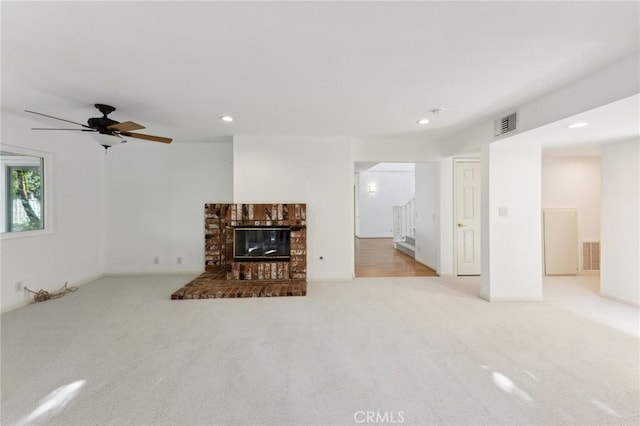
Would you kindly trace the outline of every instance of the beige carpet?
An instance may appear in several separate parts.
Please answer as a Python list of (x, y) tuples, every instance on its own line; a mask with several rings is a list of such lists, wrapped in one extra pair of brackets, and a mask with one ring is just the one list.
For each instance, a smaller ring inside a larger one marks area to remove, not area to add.
[(477, 297), (478, 285), (470, 281), (453, 282), (445, 278), (364, 278), (342, 283), (311, 283), (307, 297), (251, 298), (179, 302), (168, 300), (174, 289), (194, 276), (157, 276), (109, 277), (81, 287), (76, 293), (2, 315), (2, 425), (12, 425), (29, 418), (37, 425), (354, 425), (370, 412), (398, 420), (401, 413), (405, 425), (460, 424), (523, 425), (638, 425), (639, 339), (599, 319), (598, 312), (607, 312), (606, 318), (637, 325), (638, 310), (597, 297), (596, 293), (567, 290), (567, 304), (593, 300), (587, 313), (569, 310), (557, 300), (540, 303), (486, 303)]

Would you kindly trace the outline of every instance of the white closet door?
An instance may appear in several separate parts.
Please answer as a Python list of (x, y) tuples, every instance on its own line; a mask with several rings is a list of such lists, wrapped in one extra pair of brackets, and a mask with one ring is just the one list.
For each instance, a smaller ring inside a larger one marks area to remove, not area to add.
[(543, 209), (544, 225), (544, 248), (545, 270), (545, 275), (575, 275), (578, 271), (578, 240), (577, 209)]
[(455, 196), (457, 251), (457, 275), (481, 275), (481, 237), (480, 233), (481, 221), (480, 213), (481, 209), (481, 163), (477, 161), (455, 161), (455, 168), (456, 172), (455, 179)]

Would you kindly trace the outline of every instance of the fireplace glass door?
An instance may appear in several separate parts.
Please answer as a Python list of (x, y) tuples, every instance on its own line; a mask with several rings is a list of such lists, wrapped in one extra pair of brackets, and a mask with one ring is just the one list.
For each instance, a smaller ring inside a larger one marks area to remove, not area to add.
[(234, 230), (234, 261), (290, 260), (290, 227), (236, 227)]

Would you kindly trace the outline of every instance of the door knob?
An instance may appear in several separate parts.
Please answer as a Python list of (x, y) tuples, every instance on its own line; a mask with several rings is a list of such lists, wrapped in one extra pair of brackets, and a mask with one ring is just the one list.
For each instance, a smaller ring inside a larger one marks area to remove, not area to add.
[(457, 226), (460, 227), (464, 227), (467, 225), (461, 224), (463, 223), (458, 223)]

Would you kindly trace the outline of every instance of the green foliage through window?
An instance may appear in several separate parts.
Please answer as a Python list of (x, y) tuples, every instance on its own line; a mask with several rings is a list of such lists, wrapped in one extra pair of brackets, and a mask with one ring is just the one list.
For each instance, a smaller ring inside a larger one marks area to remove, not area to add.
[(43, 158), (6, 152), (2, 151), (0, 157), (2, 162), (3, 192), (3, 215), (3, 232), (18, 232), (44, 229), (43, 166)]

